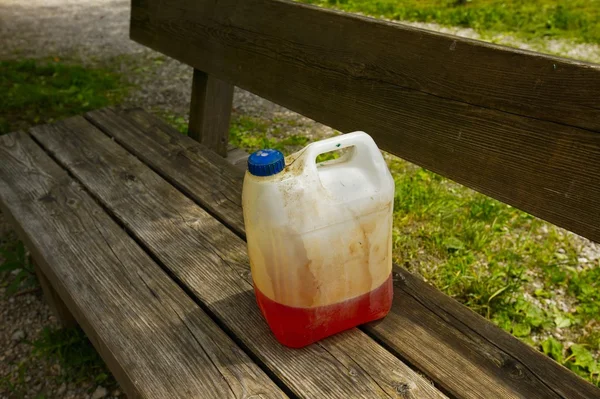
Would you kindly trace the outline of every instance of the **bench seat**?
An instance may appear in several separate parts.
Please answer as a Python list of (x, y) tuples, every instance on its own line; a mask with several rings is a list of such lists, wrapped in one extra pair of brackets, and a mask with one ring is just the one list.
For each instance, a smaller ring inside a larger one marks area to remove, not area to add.
[[(81, 326), (130, 398), (209, 398), (237, 398), (255, 395), (263, 397), (286, 397), (284, 393), (186, 292), (161, 267), (73, 177), (53, 160), (26, 132), (0, 136), (0, 202), (5, 213), (30, 251), (37, 267)], [(56, 125), (41, 127), (35, 131), (58, 129)]]
[(277, 397), (353, 398), (358, 397), (428, 398), (600, 398), (600, 390), (399, 267), (394, 268), (394, 305), (387, 318), (331, 337), (298, 351), (283, 347), (273, 338), (255, 303), (244, 237), (241, 200), (243, 152), (233, 149), (225, 159), (141, 109), (108, 109), (0, 137), (0, 203), (30, 250), (40, 270), (80, 324), (130, 397), (176, 398)]

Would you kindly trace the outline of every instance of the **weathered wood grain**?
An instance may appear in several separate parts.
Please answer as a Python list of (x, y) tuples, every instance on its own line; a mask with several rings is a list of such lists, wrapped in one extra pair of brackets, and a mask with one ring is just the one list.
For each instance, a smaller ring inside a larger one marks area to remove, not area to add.
[[(458, 370), (466, 374), (472, 374), (480, 384), (495, 383), (505, 384), (524, 398), (600, 398), (600, 389), (587, 382), (540, 352), (530, 347), (402, 268), (394, 266), (394, 302), (392, 311), (382, 322), (365, 325), (364, 330), (377, 338), (393, 351), (400, 349), (398, 353), (422, 371), (435, 369), (439, 377), (433, 379), (436, 383), (439, 379), (445, 381)], [(472, 384), (463, 378), (452, 382), (462, 389), (473, 389)], [(493, 372), (495, 381), (479, 379), (482, 369)], [(435, 348), (424, 355), (423, 347)]]
[(226, 156), (229, 133), (229, 125), (232, 106), (234, 86), (202, 71), (194, 69), (188, 133), (190, 137), (200, 142), (221, 156)]
[(228, 149), (226, 160), (237, 168), (243, 171), (247, 170), (247, 161), (249, 154), (243, 150), (239, 148), (233, 147), (235, 148)]
[[(281, 84), (280, 98), (285, 97), (293, 84), (304, 77), (286, 76), (293, 64), (302, 65), (303, 76), (311, 73), (318, 79), (303, 89), (316, 93), (322, 83), (336, 73), (346, 75), (348, 81), (369, 80), (369, 84), (389, 84), (429, 95), (544, 120), (600, 131), (600, 111), (597, 95), (600, 90), (600, 65), (593, 64), (511, 48), (380, 20), (282, 0), (161, 1), (157, 0), (133, 0), (130, 38), (146, 45), (154, 46), (184, 62), (195, 61), (203, 71), (230, 78), (245, 75), (240, 81), (248, 82), (267, 77), (263, 90), (269, 90)], [(269, 78), (268, 73), (275, 68), (279, 71)], [(252, 77), (251, 72), (259, 72), (258, 76)]]
[(37, 263), (84, 330), (130, 398), (216, 398), (281, 397), (285, 396), (263, 372), (106, 213), (97, 203), (25, 133), (0, 136), (0, 201), (3, 211), (13, 223)]
[[(297, 396), (321, 398), (338, 398), (381, 397), (404, 398), (408, 395), (420, 398), (440, 398), (444, 396), (427, 381), (357, 328), (335, 338), (298, 350), (286, 348), (276, 341), (265, 323), (255, 302), (245, 243), (227, 228), (140, 161), (83, 118), (77, 116), (54, 125), (31, 129), (34, 137), (98, 199), (182, 284), (200, 300), (203, 304), (238, 340)], [(406, 392), (399, 392), (398, 386), (406, 387)], [(227, 161), (213, 153), (220, 161)]]
[[(206, 154), (205, 148), (194, 140), (183, 135), (158, 118), (139, 109), (127, 110), (118, 110), (129, 118), (120, 117), (110, 108), (89, 112), (86, 116), (90, 121), (104, 131), (109, 133), (113, 138), (160, 174), (166, 173), (171, 176), (176, 176), (179, 183), (173, 184), (188, 195), (194, 192), (193, 188), (197, 187), (202, 196), (209, 196), (211, 201), (202, 201), (202, 198), (192, 198), (202, 205), (209, 213), (235, 221), (236, 225), (243, 226), (243, 218), (241, 210), (241, 197), (237, 184), (243, 177), (243, 171), (229, 168), (217, 169), (214, 164), (223, 164), (223, 158), (215, 154)], [(238, 230), (237, 234), (243, 234), (243, 230)], [(135, 150), (138, 146), (145, 151)], [(202, 156), (193, 156), (197, 153), (202, 153)]]
[(166, 1), (152, 0), (134, 0), (132, 4), (131, 38), (147, 46), (341, 131), (365, 130), (372, 135), (381, 148), (535, 215), (596, 241), (600, 241), (600, 109), (600, 66), (527, 52), (366, 18), (279, 0)]
[[(395, 295), (392, 311), (384, 320), (363, 327), (366, 332), (384, 344), (389, 350), (408, 361), (453, 396), (464, 398), (503, 398), (512, 396), (528, 398), (550, 398), (554, 397), (581, 398), (600, 397), (600, 391), (557, 363), (503, 331), (457, 302), (399, 267), (394, 266)], [(185, 146), (189, 139), (179, 135), (180, 146), (163, 147), (163, 142), (144, 141), (144, 146), (138, 146), (137, 131), (127, 133), (117, 129), (108, 133), (137, 156), (162, 173), (165, 178), (182, 189), (186, 194), (204, 207), (215, 209), (217, 216), (241, 237), (245, 236), (240, 207), (232, 207), (228, 213), (222, 213), (212, 204), (211, 192), (193, 183), (197, 179), (209, 179), (217, 173), (228, 175), (227, 184), (233, 184), (230, 188), (220, 187), (236, 199), (241, 197), (242, 175), (225, 160), (213, 156), (207, 151), (186, 152)], [(139, 110), (113, 112), (106, 110), (91, 113), (87, 116), (101, 126), (108, 126), (101, 120), (110, 120), (117, 125), (124, 119), (130, 119), (150, 136), (175, 134), (175, 130), (151, 115)], [(201, 167), (193, 167), (194, 174), (172, 173), (171, 163), (174, 153)], [(240, 214), (236, 217), (230, 217), (235, 212)]]

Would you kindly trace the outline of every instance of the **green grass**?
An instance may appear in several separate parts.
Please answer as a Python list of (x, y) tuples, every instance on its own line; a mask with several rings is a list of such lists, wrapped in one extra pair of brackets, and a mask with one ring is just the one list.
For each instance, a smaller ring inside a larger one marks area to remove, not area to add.
[(127, 88), (118, 74), (102, 69), (89, 69), (81, 66), (61, 62), (56, 60), (43, 60), (0, 61), (0, 134), (20, 129), (24, 129), (32, 125), (45, 123), (117, 103), (122, 99), (126, 92)]
[(600, 0), (424, 0), (297, 0), (301, 2), (353, 12), (357, 12), (376, 17), (383, 17), (400, 21), (434, 22), (442, 25), (468, 27), (484, 34), (508, 33), (523, 38), (538, 38), (542, 37), (563, 38), (592, 43), (600, 43)]
[(282, 132), (282, 128), (273, 128), (274, 122), (276, 124), (281, 121), (266, 121), (260, 118), (245, 116), (238, 116), (231, 122), (229, 139), (232, 144), (238, 147), (243, 148), (250, 152), (263, 148), (268, 148), (277, 149), (287, 154), (303, 147), (309, 142), (308, 138), (298, 135), (289, 135), (281, 138)]
[(33, 349), (33, 356), (39, 358), (59, 364), (61, 372), (58, 377), (59, 381), (78, 383), (89, 380), (92, 376), (95, 382), (102, 385), (108, 389), (115, 388), (117, 385), (116, 381), (110, 373), (102, 359), (91, 344), (83, 331), (78, 328), (65, 328), (59, 329), (45, 328), (42, 332), (39, 338), (32, 343)]
[[(117, 382), (111, 374), (103, 361), (80, 328), (67, 328), (59, 329), (45, 327), (39, 337), (32, 342), (27, 342), (31, 347), (31, 354), (17, 365), (17, 371), (9, 375), (0, 377), (0, 387), (11, 394), (11, 397), (20, 398), (26, 395), (28, 383), (25, 379), (29, 369), (33, 363), (41, 363), (49, 365), (54, 364), (60, 365), (58, 374), (45, 377), (52, 378), (57, 385), (63, 383), (71, 383), (76, 384), (88, 382), (92, 379), (95, 384), (99, 384), (110, 390), (117, 388)], [(39, 394), (36, 398), (44, 398), (44, 394)]]
[[(237, 115), (232, 118), (230, 125), (229, 138), (229, 142), (237, 147), (242, 148), (249, 152), (253, 152), (260, 149), (267, 148), (277, 149), (287, 154), (299, 149), (308, 144), (309, 139), (303, 136), (297, 135), (290, 135), (282, 136), (285, 129), (278, 126), (287, 123), (282, 120), (278, 119), (270, 121), (261, 118), (244, 115)], [(161, 111), (156, 113), (183, 134), (187, 134), (188, 124), (184, 118), (167, 112)]]
[[(446, 293), (524, 341), (535, 346), (585, 378), (600, 386), (600, 364), (597, 359), (600, 348), (599, 322), (600, 318), (600, 265), (597, 261), (578, 272), (578, 245), (571, 236), (562, 233), (559, 229), (523, 212), (452, 182), (447, 179), (401, 160), (393, 159), (389, 164), (396, 183), (393, 236), (395, 261), (413, 272), (417, 273)], [(566, 312), (552, 302), (558, 292), (573, 307)], [(560, 343), (554, 336), (558, 331), (562, 338)]]
[(35, 287), (38, 285), (32, 263), (26, 253), (25, 247), (22, 242), (12, 240), (0, 246), (0, 259), (5, 259), (0, 265), (0, 286), (6, 287), (5, 294), (9, 296), (13, 295), (20, 291)]

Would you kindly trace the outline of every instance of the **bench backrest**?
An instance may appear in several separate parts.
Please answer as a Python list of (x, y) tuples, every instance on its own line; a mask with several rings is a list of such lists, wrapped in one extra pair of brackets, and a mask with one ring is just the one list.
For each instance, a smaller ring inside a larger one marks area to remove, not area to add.
[(600, 66), (518, 50), (282, 0), (132, 0), (131, 39), (195, 67), (190, 132), (219, 152), (224, 154), (233, 84), (341, 131), (364, 130), (373, 136), (380, 148), (600, 243)]

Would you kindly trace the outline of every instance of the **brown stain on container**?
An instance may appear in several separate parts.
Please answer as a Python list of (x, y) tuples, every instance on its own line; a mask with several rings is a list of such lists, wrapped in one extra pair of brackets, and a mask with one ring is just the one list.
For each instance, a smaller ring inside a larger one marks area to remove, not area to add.
[[(323, 240), (310, 236), (323, 228), (329, 228), (334, 225), (321, 226), (320, 200), (328, 195), (324, 190), (319, 196), (305, 194), (304, 186), (295, 182), (293, 177), (304, 172), (304, 157), (300, 153), (294, 158), (286, 158), (286, 167), (281, 175), (278, 188), (285, 210), (288, 227), (268, 232), (256, 249), (261, 251), (264, 274), (258, 286), (270, 285), (270, 290), (260, 289), (274, 301), (298, 307), (315, 307), (342, 301), (367, 293), (378, 287), (391, 272), (391, 264), (387, 249), (389, 240), (387, 236), (384, 243), (379, 219), (382, 211), (389, 211), (392, 202), (388, 202), (383, 206), (373, 203), (373, 207), (356, 216), (349, 208), (336, 208), (337, 233), (333, 233)], [(326, 219), (332, 215), (321, 215)]]
[(304, 266), (298, 269), (298, 281), (303, 282), (298, 292), (302, 306), (306, 307), (310, 307), (314, 305), (318, 297), (320, 282), (316, 277), (314, 273), (311, 268), (313, 261), (309, 260)]
[(361, 249), (361, 243), (356, 241), (353, 241), (349, 246), (350, 255), (351, 255), (355, 256), (359, 254), (359, 252)]
[(365, 292), (370, 291), (373, 287), (373, 277), (371, 273), (370, 254), (371, 238), (371, 234), (375, 229), (376, 225), (375, 221), (370, 221), (360, 225), (362, 232), (364, 242), (363, 247), (363, 261), (364, 265), (361, 269), (363, 270), (363, 277), (360, 282), (360, 290)]

